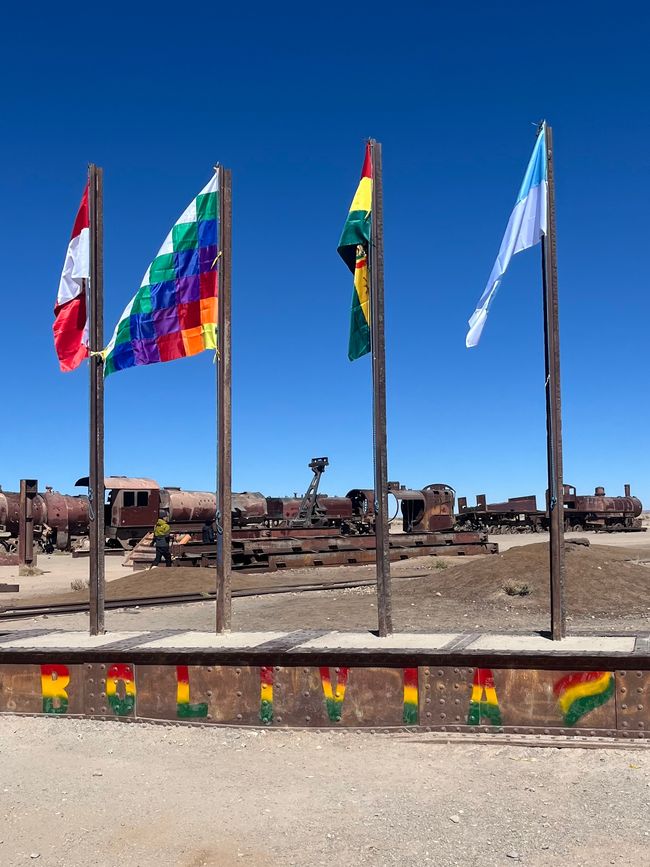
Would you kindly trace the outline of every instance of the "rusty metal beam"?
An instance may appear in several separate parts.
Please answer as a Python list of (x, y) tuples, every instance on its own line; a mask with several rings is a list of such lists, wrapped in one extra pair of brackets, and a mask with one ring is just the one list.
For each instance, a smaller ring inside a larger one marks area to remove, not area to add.
[(545, 379), (547, 434), (547, 453), (550, 529), (549, 557), (550, 561), (550, 600), (551, 632), (554, 640), (561, 640), (566, 633), (565, 589), (564, 512), (560, 362), (557, 256), (553, 138), (552, 128), (545, 123), (548, 197), (547, 204), (547, 235), (542, 236), (545, 360)]
[(89, 476), (90, 560), (90, 634), (97, 635), (104, 633), (104, 621), (105, 572), (104, 559), (105, 533), (104, 498), (104, 381), (103, 358), (100, 354), (104, 347), (103, 301), (103, 169), (91, 163), (89, 167), (90, 274), (89, 297), (89, 364), (90, 386)]
[[(73, 716), (132, 721), (187, 723), (207, 725), (373, 729), (439, 732), (503, 738), (529, 736), (595, 740), (609, 738), (650, 746), (650, 669), (627, 656), (608, 667), (598, 659), (599, 670), (584, 669), (584, 658), (558, 654), (535, 661), (519, 659), (516, 667), (503, 662), (493, 664), (480, 655), (454, 663), (450, 655), (426, 663), (416, 657), (399, 661), (375, 652), (360, 660), (358, 652), (315, 651), (298, 661), (290, 642), (273, 641), (247, 659), (245, 651), (204, 652), (196, 658), (186, 650), (150, 652), (145, 659), (137, 648), (53, 651), (0, 650), (0, 713)], [(563, 700), (578, 681), (597, 687), (589, 702)], [(295, 641), (309, 640), (308, 633), (295, 634)], [(180, 699), (178, 686), (185, 685)]]
[(218, 512), (217, 559), (216, 632), (221, 633), (231, 630), (232, 603), (231, 599), (232, 497), (231, 362), (231, 296), (232, 252), (232, 170), (221, 167), (219, 171), (219, 234), (220, 244), (218, 308), (217, 423), (218, 452), (217, 457), (217, 508)]
[(36, 566), (37, 558), (34, 548), (34, 534), (33, 501), (38, 491), (38, 481), (30, 479), (20, 479), (18, 555), (19, 574)]
[(389, 635), (393, 632), (389, 544), (387, 444), (386, 419), (386, 380), (384, 314), (384, 257), (382, 145), (372, 138), (370, 142), (373, 178), (371, 235), (368, 261), (369, 265), (373, 398), (373, 426), (375, 507), (376, 562), (378, 609), (378, 630), (381, 637)]

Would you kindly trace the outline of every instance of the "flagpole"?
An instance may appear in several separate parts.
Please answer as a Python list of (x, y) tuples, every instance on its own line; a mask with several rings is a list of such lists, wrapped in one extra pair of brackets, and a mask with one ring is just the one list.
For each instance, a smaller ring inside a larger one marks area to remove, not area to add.
[(104, 551), (105, 546), (104, 485), (104, 384), (103, 359), (100, 354), (104, 347), (103, 306), (103, 170), (92, 163), (89, 168), (90, 277), (89, 294), (89, 359), (90, 381), (90, 442), (89, 495), (90, 539), (90, 571), (89, 590), (90, 612), (90, 635), (104, 634), (105, 629), (104, 607), (105, 587), (105, 574)]
[(217, 381), (217, 435), (218, 439), (217, 458), (217, 578), (216, 601), (216, 633), (223, 633), (231, 630), (231, 613), (232, 511), (231, 507), (232, 473), (231, 388), (231, 266), (232, 244), (232, 170), (219, 167), (219, 235), (220, 241), (217, 344), (218, 348)]
[(560, 640), (566, 635), (565, 602), (565, 574), (563, 474), (560, 363), (556, 225), (552, 127), (544, 123), (547, 170), (547, 235), (542, 235), (542, 257), (544, 316), (546, 412), (547, 428), (548, 502), (550, 521), (550, 596), (551, 634), (553, 640)]
[(393, 633), (389, 541), (386, 412), (386, 383), (384, 317), (384, 256), (382, 150), (380, 143), (371, 138), (370, 142), (372, 165), (373, 189), (371, 232), (368, 258), (369, 269), (373, 397), (373, 424), (376, 560), (379, 636), (384, 637)]

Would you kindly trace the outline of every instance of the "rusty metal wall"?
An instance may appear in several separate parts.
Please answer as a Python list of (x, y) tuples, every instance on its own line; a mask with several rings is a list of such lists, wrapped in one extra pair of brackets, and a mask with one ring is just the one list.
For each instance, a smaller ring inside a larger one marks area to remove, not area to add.
[(258, 726), (338, 728), (413, 728), (436, 731), (637, 738), (650, 738), (650, 670), (583, 671), (510, 668), (495, 669), (464, 667), (283, 666), (131, 664), (125, 654), (123, 662), (98, 663), (0, 664), (0, 713), (84, 716), (96, 718)]

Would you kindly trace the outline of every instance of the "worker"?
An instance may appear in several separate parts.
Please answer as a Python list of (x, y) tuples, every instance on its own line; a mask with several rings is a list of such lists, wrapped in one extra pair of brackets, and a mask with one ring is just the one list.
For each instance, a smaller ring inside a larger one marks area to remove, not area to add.
[(210, 544), (214, 544), (215, 540), (215, 536), (213, 522), (211, 519), (207, 519), (204, 524), (202, 528), (202, 543), (207, 545)]
[(158, 566), (163, 558), (167, 567), (171, 567), (172, 561), (170, 548), (171, 530), (170, 526), (165, 519), (159, 518), (153, 530), (154, 538), (155, 558), (153, 563), (153, 567)]

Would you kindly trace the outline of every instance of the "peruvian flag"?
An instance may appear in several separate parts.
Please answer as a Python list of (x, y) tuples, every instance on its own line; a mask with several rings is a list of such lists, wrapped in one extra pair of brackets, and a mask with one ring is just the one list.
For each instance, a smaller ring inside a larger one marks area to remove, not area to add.
[(90, 274), (90, 260), (88, 189), (87, 183), (75, 221), (63, 268), (54, 312), (55, 318), (53, 329), (55, 346), (61, 370), (68, 371), (75, 370), (88, 355), (88, 337), (89, 333), (86, 289)]

